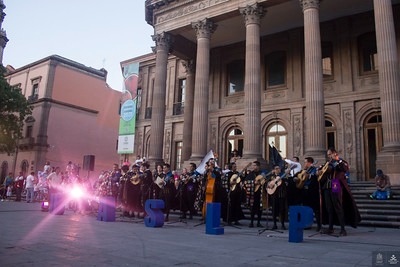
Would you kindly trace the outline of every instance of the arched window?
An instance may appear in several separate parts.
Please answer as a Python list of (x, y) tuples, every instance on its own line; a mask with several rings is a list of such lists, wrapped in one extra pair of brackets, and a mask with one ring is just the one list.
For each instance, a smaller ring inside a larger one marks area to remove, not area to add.
[(269, 152), (269, 147), (275, 147), (278, 151), (283, 159), (287, 157), (287, 131), (284, 126), (279, 123), (277, 123), (268, 128), (267, 133), (267, 135), (266, 133), (268, 144), (266, 154), (269, 160), (269, 156), (270, 150)]
[(376, 161), (378, 153), (381, 151), (383, 144), (382, 118), (380, 114), (372, 114), (367, 118), (363, 128), (364, 130), (364, 146), (365, 154), (364, 152), (365, 158), (365, 174), (366, 180), (375, 178), (376, 168)]
[(238, 156), (242, 156), (243, 154), (243, 147), (244, 137), (243, 132), (241, 129), (237, 128), (233, 128), (228, 132), (227, 141), (227, 147), (226, 151), (227, 151), (226, 157), (227, 161), (229, 161), (231, 157), (234, 150), (238, 151)]

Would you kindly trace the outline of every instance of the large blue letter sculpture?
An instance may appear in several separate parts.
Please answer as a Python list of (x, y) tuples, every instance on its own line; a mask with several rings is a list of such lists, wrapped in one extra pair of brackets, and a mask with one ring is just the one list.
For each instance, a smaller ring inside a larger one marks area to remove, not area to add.
[(221, 203), (207, 203), (206, 210), (206, 234), (217, 235), (224, 234), (224, 228), (220, 227), (220, 219), (221, 207)]
[(312, 225), (313, 221), (313, 211), (310, 207), (306, 206), (290, 206), (289, 212), (290, 214), (289, 223), (289, 242), (292, 242), (299, 243), (303, 241), (303, 232), (304, 228), (310, 227)]
[(159, 210), (164, 208), (164, 202), (163, 200), (155, 199), (148, 199), (145, 203), (145, 210), (147, 214), (147, 215), (144, 220), (146, 228), (147, 227), (162, 227), (164, 223), (164, 216), (163, 211)]

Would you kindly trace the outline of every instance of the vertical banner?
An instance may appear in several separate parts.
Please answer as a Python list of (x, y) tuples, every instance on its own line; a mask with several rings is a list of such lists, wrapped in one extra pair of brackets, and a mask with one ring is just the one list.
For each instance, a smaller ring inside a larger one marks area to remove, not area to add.
[(137, 95), (138, 78), (139, 68), (139, 64), (137, 61), (136, 63), (132, 63), (123, 67), (124, 87), (123, 91), (125, 96), (130, 96), (124, 98), (124, 101), (121, 106), (120, 117), (119, 133), (118, 144), (118, 154), (132, 154), (134, 151), (134, 143), (135, 131), (136, 117)]

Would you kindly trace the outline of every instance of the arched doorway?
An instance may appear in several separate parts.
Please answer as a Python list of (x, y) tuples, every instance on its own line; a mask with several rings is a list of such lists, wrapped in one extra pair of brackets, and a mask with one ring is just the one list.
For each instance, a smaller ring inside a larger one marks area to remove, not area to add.
[(2, 185), (5, 178), (8, 173), (8, 163), (7, 161), (3, 161), (1, 167), (0, 181), (0, 185), (1, 183)]
[(228, 131), (227, 140), (226, 146), (227, 146), (225, 157), (226, 158), (226, 162), (229, 162), (234, 150), (237, 150), (240, 157), (243, 155), (243, 151), (244, 137), (243, 132), (241, 129), (237, 128), (232, 128), (232, 129)]
[(380, 114), (373, 114), (366, 118), (364, 125), (364, 134), (365, 168), (365, 180), (373, 179), (375, 177), (376, 169), (376, 164), (377, 154), (381, 151), (383, 143), (382, 119)]
[(27, 160), (23, 160), (21, 164), (21, 172), (22, 172), (24, 177), (26, 177), (28, 173), (28, 170), (29, 164)]
[(280, 123), (276, 123), (269, 127), (266, 134), (268, 146), (267, 144), (265, 154), (268, 161), (271, 162), (270, 153), (270, 147), (275, 147), (279, 153), (282, 158), (286, 158), (287, 156), (287, 150), (288, 144), (287, 146), (288, 134), (286, 128), (281, 124)]

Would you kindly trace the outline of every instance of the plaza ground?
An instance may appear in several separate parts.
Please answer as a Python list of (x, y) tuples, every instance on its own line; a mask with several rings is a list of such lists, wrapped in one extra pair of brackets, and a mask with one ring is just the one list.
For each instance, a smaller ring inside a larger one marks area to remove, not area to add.
[(180, 222), (175, 214), (162, 228), (147, 228), (142, 221), (118, 216), (115, 222), (98, 221), (95, 214), (83, 215), (68, 211), (61, 215), (54, 215), (41, 211), (39, 203), (9, 202), (0, 202), (0, 223), (1, 227), (0, 250), (0, 266), (309, 266), (373, 266), (373, 252), (394, 252), (400, 262), (400, 229), (363, 227), (347, 228), (348, 236), (340, 237), (321, 235), (315, 232), (315, 228), (304, 231), (304, 241), (300, 243), (288, 243), (288, 230), (281, 232), (274, 232), (267, 230), (259, 235), (260, 228), (248, 228), (247, 224), (237, 228), (226, 226), (224, 235), (205, 235), (205, 225), (199, 225), (199, 219)]

